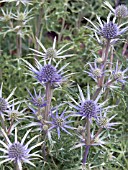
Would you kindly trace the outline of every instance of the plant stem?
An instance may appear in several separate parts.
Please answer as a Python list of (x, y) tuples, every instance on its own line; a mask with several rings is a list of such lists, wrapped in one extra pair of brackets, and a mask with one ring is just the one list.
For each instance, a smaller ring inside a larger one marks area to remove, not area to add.
[(86, 164), (87, 158), (89, 152), (90, 146), (89, 145), (87, 146), (86, 147), (83, 157), (83, 162), (82, 160), (83, 164)]
[(48, 117), (50, 110), (51, 105), (52, 93), (51, 83), (47, 83), (46, 86), (46, 100), (47, 104), (45, 108), (45, 113), (44, 118), (47, 122), (48, 121)]
[(112, 69), (112, 65), (114, 56), (114, 49), (112, 45), (111, 49), (110, 62), (110, 66), (109, 64), (110, 71)]
[[(42, 17), (43, 19), (44, 10), (42, 6), (39, 11), (39, 15), (37, 19), (37, 21), (35, 26), (36, 26), (35, 30), (36, 28), (36, 36), (39, 40), (40, 38), (40, 34), (42, 22)], [(37, 50), (39, 50), (40, 47), (38, 43), (36, 41), (35, 48)]]
[(6, 134), (6, 130), (5, 121), (1, 114), (0, 115), (1, 126), (4, 130)]
[(87, 119), (87, 128), (86, 126), (87, 130), (87, 143), (85, 144), (90, 145), (90, 122), (88, 117)]
[(87, 138), (86, 147), (83, 157), (83, 161), (82, 161), (84, 165), (86, 162), (89, 151), (90, 145), (90, 122), (88, 117), (86, 121), (87, 121), (87, 127), (86, 125), (87, 131)]
[(17, 52), (17, 56), (19, 59), (22, 55), (22, 39), (18, 34), (16, 40)]
[(99, 128), (92, 141), (91, 140), (91, 144), (93, 144), (95, 138), (99, 135), (102, 130), (102, 128)]
[(95, 100), (99, 94), (102, 88), (103, 87), (99, 87), (99, 89), (98, 87), (94, 94), (92, 99)]
[[(106, 43), (105, 56), (104, 58), (102, 71), (104, 71), (106, 67), (106, 63), (108, 58), (108, 56), (110, 45), (110, 40), (108, 39)], [(102, 87), (103, 85), (104, 79), (104, 75), (100, 78), (99, 82), (99, 86)]]
[(15, 166), (15, 170), (22, 170), (22, 166), (20, 169), (18, 163), (16, 163)]
[(10, 135), (10, 133), (14, 120), (15, 119), (12, 119), (10, 125), (9, 129), (8, 127), (7, 135)]

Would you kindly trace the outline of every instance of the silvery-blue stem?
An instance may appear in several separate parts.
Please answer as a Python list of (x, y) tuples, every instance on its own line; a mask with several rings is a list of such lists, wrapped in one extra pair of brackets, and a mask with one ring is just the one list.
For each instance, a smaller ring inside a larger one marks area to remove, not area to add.
[(87, 136), (86, 147), (83, 157), (83, 164), (87, 163), (86, 162), (89, 151), (90, 145), (90, 139), (91, 141), (90, 134), (90, 122), (88, 117), (87, 120), (87, 127), (86, 125), (87, 131)]
[(15, 166), (15, 170), (22, 170), (22, 166), (20, 169), (19, 166), (16, 162)]
[(44, 118), (47, 122), (48, 121), (48, 117), (50, 110), (51, 104), (52, 94), (52, 90), (51, 83), (47, 83), (46, 86), (46, 100), (47, 104), (45, 108), (45, 113)]
[[(108, 58), (108, 56), (110, 45), (110, 40), (108, 39), (106, 43), (105, 54), (105, 56), (103, 61), (102, 70), (104, 71), (106, 67), (106, 63)], [(101, 87), (103, 86), (104, 79), (104, 75), (100, 78), (98, 86)]]
[(90, 122), (88, 117), (87, 119), (87, 128), (86, 126), (87, 130), (87, 143), (85, 144), (90, 145)]
[(83, 157), (83, 162), (82, 160), (83, 164), (86, 164), (87, 160), (88, 152), (89, 154), (90, 145), (87, 145), (85, 149), (85, 151)]

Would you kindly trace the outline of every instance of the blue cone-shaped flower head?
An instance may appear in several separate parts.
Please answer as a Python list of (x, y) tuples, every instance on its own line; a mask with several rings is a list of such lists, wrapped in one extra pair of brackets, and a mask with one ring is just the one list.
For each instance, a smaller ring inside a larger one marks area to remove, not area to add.
[(40, 82), (41, 81), (43, 81), (45, 83), (49, 83), (53, 84), (51, 83), (61, 82), (61, 76), (57, 71), (57, 69), (53, 66), (49, 64), (48, 64), (44, 66), (41, 71), (41, 75), (39, 75)]
[(17, 139), (17, 129), (15, 129), (15, 141), (12, 143), (5, 132), (4, 131), (2, 128), (1, 130), (7, 142), (5, 143), (1, 140), (0, 139), (0, 143), (4, 149), (1, 149), (0, 147), (0, 151), (4, 152), (4, 157), (3, 155), (4, 160), (0, 161), (0, 164), (5, 163), (3, 162), (14, 161), (14, 163), (18, 165), (19, 169), (20, 170), (22, 170), (22, 163), (27, 163), (33, 166), (36, 166), (30, 161), (33, 159), (41, 157), (41, 156), (36, 153), (38, 152), (32, 153), (30, 153), (33, 149), (39, 146), (42, 146), (40, 145), (44, 142), (41, 142), (33, 146), (32, 145), (29, 149), (28, 147), (32, 142), (33, 140), (37, 139), (39, 135), (34, 136), (34, 137), (30, 139), (32, 140), (29, 140), (26, 144), (24, 143), (27, 137), (30, 132), (30, 130), (28, 130), (22, 139), (20, 143)]
[(119, 29), (117, 25), (117, 24), (114, 23), (110, 21), (109, 23), (105, 23), (103, 26), (101, 33), (104, 38), (108, 39), (112, 39), (117, 37), (118, 35)]
[(114, 17), (112, 21), (110, 19), (111, 15), (111, 11), (107, 17), (107, 22), (104, 22), (100, 19), (101, 18), (97, 16), (98, 22), (100, 23), (95, 24), (91, 21), (89, 19), (85, 18), (93, 27), (94, 28), (89, 27), (95, 34), (96, 37), (98, 42), (101, 43), (101, 41), (98, 36), (99, 35), (103, 36), (105, 39), (110, 40), (111, 40), (111, 44), (112, 43), (114, 42), (113, 38), (114, 39), (118, 38), (121, 34), (125, 33), (128, 29), (128, 27), (125, 27), (121, 29), (121, 27), (122, 27), (128, 23), (126, 22), (120, 25), (118, 25), (115, 23), (116, 17)]
[(50, 63), (52, 62), (50, 60), (47, 65), (45, 60), (44, 62), (44, 66), (40, 64), (38, 60), (35, 59), (36, 65), (37, 68), (35, 68), (28, 62), (24, 60), (23, 60), (27, 65), (27, 66), (32, 74), (32, 76), (38, 80), (41, 84), (46, 85), (48, 83), (50, 83), (52, 87), (59, 85), (63, 82), (67, 80), (67, 79), (70, 75), (71, 74), (64, 75), (63, 69), (65, 69), (65, 66), (66, 68), (68, 64), (69, 66), (69, 63), (65, 65), (58, 70), (57, 69), (58, 66), (60, 62), (57, 63), (56, 66), (54, 66)]
[(75, 103), (75, 105), (71, 103), (69, 103), (69, 105), (77, 110), (77, 113), (74, 115), (82, 116), (84, 118), (89, 118), (90, 121), (92, 117), (93, 118), (97, 119), (97, 115), (99, 114), (102, 109), (103, 111), (103, 107), (107, 101), (102, 102), (104, 103), (99, 104), (98, 101), (101, 96), (101, 93), (99, 94), (95, 100), (90, 99), (90, 93), (89, 86), (87, 86), (87, 98), (86, 100), (81, 89), (79, 85), (78, 84), (79, 94), (80, 92), (79, 100), (80, 100), (79, 102), (75, 101), (75, 99), (73, 97), (69, 96), (71, 100)]
[(80, 109), (79, 113), (83, 116), (88, 118), (95, 117), (96, 117), (98, 109), (97, 111), (97, 103), (96, 105), (95, 101), (91, 100), (84, 100), (86, 101), (82, 103)]
[(116, 17), (120, 18), (124, 18), (128, 16), (128, 10), (127, 6), (126, 6), (122, 4), (122, 5), (117, 6), (115, 10), (115, 13)]
[(56, 110), (56, 114), (54, 116), (54, 113), (51, 113), (51, 120), (52, 118), (51, 122), (48, 122), (51, 124), (51, 128), (50, 126), (49, 131), (53, 129), (56, 129), (57, 130), (58, 138), (59, 140), (60, 136), (60, 130), (62, 130), (70, 135), (72, 134), (68, 131), (66, 130), (69, 129), (76, 129), (68, 125), (70, 123), (74, 121), (69, 120), (68, 122), (67, 118), (68, 118), (72, 115), (65, 116), (66, 110), (64, 110), (61, 114), (61, 115), (58, 114), (58, 110)]
[(21, 144), (17, 142), (18, 143), (13, 143), (9, 148), (8, 155), (9, 153), (9, 158), (16, 159), (16, 160), (20, 159), (20, 161), (23, 157), (24, 158), (28, 156), (28, 152), (26, 148), (24, 148), (26, 147)]

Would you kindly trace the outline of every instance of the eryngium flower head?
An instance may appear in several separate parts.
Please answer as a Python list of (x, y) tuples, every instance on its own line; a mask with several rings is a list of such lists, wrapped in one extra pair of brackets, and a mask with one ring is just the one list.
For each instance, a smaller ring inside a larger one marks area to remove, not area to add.
[(97, 104), (92, 100), (85, 100), (84, 104), (83, 102), (80, 109), (80, 113), (81, 115), (89, 118), (94, 117), (96, 117), (97, 108)]
[(31, 98), (29, 100), (34, 106), (39, 107), (41, 108), (46, 106), (45, 95), (44, 97), (41, 93), (41, 89), (39, 92), (39, 93), (38, 95), (36, 91), (34, 87), (34, 96), (31, 94), (29, 90), (28, 91), (29, 94)]
[(40, 76), (42, 82), (43, 81), (45, 83), (49, 83), (50, 81), (51, 84), (55, 82), (60, 82), (61, 80), (61, 76), (57, 71), (57, 69), (52, 65), (48, 64), (44, 66), (41, 71), (41, 78)]
[(98, 78), (103, 77), (101, 76), (105, 73), (102, 71), (102, 68), (99, 68), (96, 63), (95, 61), (94, 63), (94, 67), (89, 63), (88, 63), (90, 67), (90, 71), (89, 69), (90, 72), (86, 71), (83, 72), (89, 73), (87, 74), (91, 77), (97, 82)]
[(69, 134), (70, 136), (71, 134), (71, 133), (65, 129), (73, 129), (75, 128), (68, 125), (68, 124), (74, 121), (68, 120), (70, 121), (65, 120), (71, 116), (72, 115), (65, 116), (66, 111), (65, 110), (60, 114), (62, 115), (58, 115), (58, 110), (56, 110), (56, 114), (55, 116), (52, 112), (51, 115), (51, 117), (52, 121), (48, 123), (52, 124), (51, 125), (51, 128), (50, 126), (49, 131), (53, 129), (56, 129), (57, 130), (58, 138), (59, 140), (60, 136), (60, 129)]
[(16, 106), (18, 105), (15, 105), (14, 100), (13, 103), (11, 107), (7, 109), (9, 110), (6, 110), (6, 113), (4, 115), (8, 117), (7, 119), (10, 121), (16, 121), (19, 123), (21, 122), (19, 121), (26, 120), (26, 116), (27, 112), (25, 112), (26, 108), (22, 110), (18, 110), (20, 109), (20, 105)]
[(112, 71), (113, 77), (116, 81), (122, 83), (123, 85), (126, 81), (127, 80), (124, 80), (128, 78), (128, 76), (125, 76), (125, 74), (128, 70), (128, 68), (127, 68), (124, 70), (123, 71), (121, 70), (122, 66), (121, 64), (120, 67), (117, 59), (116, 67), (115, 70)]
[(33, 166), (36, 166), (30, 161), (33, 159), (41, 157), (41, 156), (36, 153), (38, 152), (32, 153), (30, 153), (31, 151), (42, 144), (44, 142), (41, 142), (33, 146), (32, 145), (29, 149), (28, 147), (34, 139), (37, 139), (39, 135), (37, 135), (32, 138), (30, 138), (30, 139), (26, 144), (24, 143), (30, 131), (31, 130), (28, 130), (22, 139), (20, 143), (17, 139), (17, 129), (15, 129), (15, 142), (12, 143), (3, 129), (1, 129), (2, 132), (5, 138), (7, 143), (5, 143), (1, 140), (0, 139), (0, 144), (1, 144), (3, 148), (0, 148), (0, 152), (1, 150), (4, 154), (4, 156), (0, 158), (4, 158), (4, 160), (2, 161), (0, 161), (0, 165), (1, 164), (5, 163), (3, 162), (14, 161), (14, 163), (18, 165), (19, 169), (20, 170), (22, 170), (22, 163), (27, 163)]
[(86, 18), (85, 18), (93, 27), (94, 28), (89, 28), (93, 31), (94, 31), (96, 37), (99, 43), (101, 43), (99, 38), (98, 35), (100, 35), (104, 37), (105, 39), (110, 40), (117, 38), (119, 36), (124, 33), (128, 30), (128, 27), (122, 28), (122, 29), (120, 28), (126, 24), (128, 23), (124, 23), (120, 25), (117, 25), (115, 22), (116, 18), (114, 17), (112, 21), (110, 21), (111, 14), (110, 12), (107, 18), (107, 22), (103, 22), (100, 18), (100, 17), (97, 16), (97, 18), (99, 22), (97, 25), (93, 23), (93, 22)]
[(95, 100), (90, 99), (90, 93), (89, 86), (87, 86), (87, 99), (85, 99), (82, 91), (79, 85), (78, 84), (79, 94), (80, 92), (79, 101), (80, 99), (79, 103), (74, 100), (76, 99), (74, 99), (70, 96), (69, 95), (70, 99), (77, 105), (74, 105), (71, 103), (68, 104), (77, 110), (77, 113), (74, 115), (79, 115), (83, 117), (84, 118), (89, 118), (91, 122), (91, 119), (92, 117), (96, 119), (97, 119), (97, 115), (99, 114), (101, 110), (103, 110), (102, 108), (106, 102), (105, 100), (103, 103), (99, 104), (98, 101), (101, 95), (100, 93)]
[(42, 43), (36, 38), (37, 42), (40, 46), (42, 48), (43, 52), (38, 51), (38, 50), (33, 49), (29, 48), (36, 54), (32, 54), (40, 57), (43, 57), (44, 60), (48, 59), (51, 60), (55, 61), (55, 59), (65, 59), (67, 57), (72, 57), (74, 54), (63, 55), (63, 53), (64, 53), (71, 49), (72, 48), (70, 48), (63, 50), (66, 46), (70, 45), (72, 43), (68, 43), (60, 48), (59, 50), (56, 50), (56, 36), (54, 39), (53, 46), (48, 48), (47, 50)]
[(124, 5), (120, 5), (116, 7), (115, 12), (116, 17), (120, 18), (124, 18), (128, 16), (128, 10), (127, 6)]
[[(32, 76), (38, 80), (41, 84), (45, 85), (46, 83), (50, 83), (51, 85), (51, 86), (55, 87), (53, 86), (59, 85), (64, 81), (66, 81), (68, 77), (70, 77), (71, 74), (68, 74), (64, 76), (63, 73), (64, 75), (63, 69), (66, 69), (64, 68), (68, 66), (66, 65), (69, 65), (69, 63), (60, 68), (60, 70), (57, 70), (57, 68), (60, 62), (57, 63), (56, 66), (51, 65), (51, 61), (50, 60), (48, 64), (46, 64), (45, 60), (44, 62), (44, 66), (39, 63), (40, 62), (35, 59), (36, 65), (37, 68), (35, 68), (28, 62), (24, 60), (23, 60), (27, 65), (27, 66), (32, 74)], [(34, 72), (34, 76), (33, 74)]]
[(118, 36), (119, 30), (118, 26), (116, 26), (118, 25), (110, 21), (111, 22), (107, 23), (104, 24), (100, 34), (105, 38), (108, 39), (112, 39)]
[(12, 18), (12, 13), (10, 9), (10, 12), (7, 8), (5, 12), (2, 8), (1, 10), (2, 12), (2, 16), (0, 16), (0, 21), (6, 22), (10, 21), (13, 17)]
[(2, 113), (6, 111), (9, 107), (11, 107), (10, 103), (13, 102), (8, 100), (12, 97), (13, 93), (14, 95), (15, 88), (7, 98), (3, 98), (2, 93), (2, 88), (3, 84), (1, 84), (0, 93), (0, 113)]
[(117, 125), (121, 123), (113, 122), (109, 122), (118, 114), (113, 115), (112, 117), (108, 118), (107, 113), (107, 111), (105, 111), (103, 115), (101, 112), (99, 116), (98, 116), (96, 121), (98, 126), (102, 128), (109, 129), (115, 129), (112, 127)]

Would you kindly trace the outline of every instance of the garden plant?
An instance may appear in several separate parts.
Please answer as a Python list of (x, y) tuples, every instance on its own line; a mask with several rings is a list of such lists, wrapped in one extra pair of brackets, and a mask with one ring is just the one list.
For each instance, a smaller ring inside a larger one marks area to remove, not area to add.
[(85, 170), (128, 170), (128, 156), (127, 152), (128, 140), (127, 130), (128, 98), (128, 36), (128, 5), (127, 1), (79, 0), (1, 0), (0, 3), (0, 170)]

